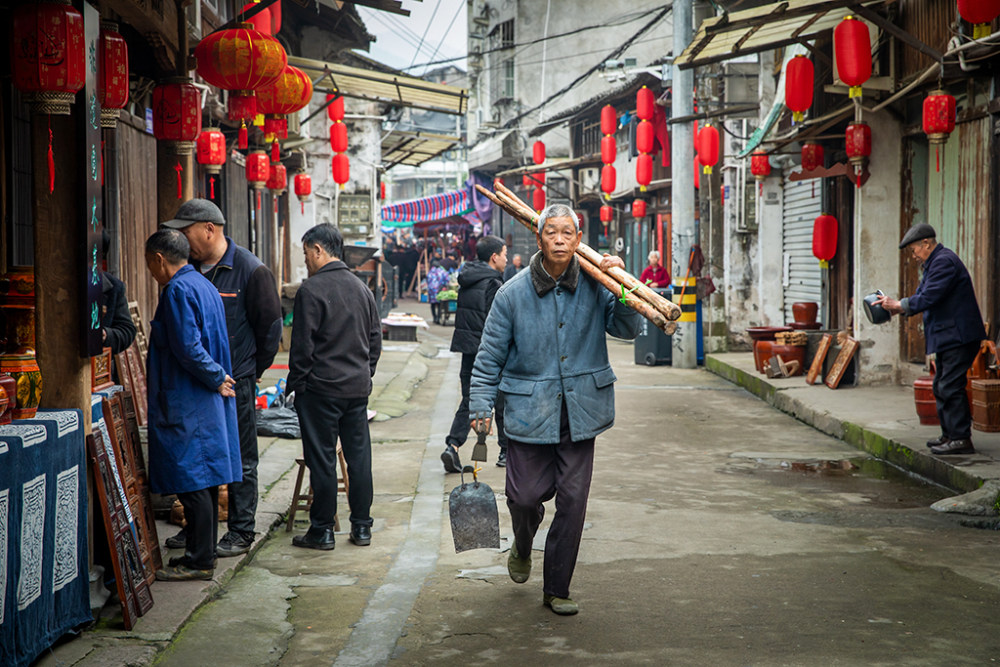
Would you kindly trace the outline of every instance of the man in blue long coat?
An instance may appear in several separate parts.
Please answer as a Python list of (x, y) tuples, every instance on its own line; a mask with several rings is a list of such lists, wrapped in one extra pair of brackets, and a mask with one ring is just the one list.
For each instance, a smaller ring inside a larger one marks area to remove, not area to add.
[(160, 581), (209, 580), (214, 574), (218, 519), (218, 485), (241, 481), (242, 471), (228, 336), (223, 302), (214, 286), (187, 263), (191, 247), (182, 232), (165, 228), (153, 234), (146, 242), (145, 258), (150, 274), (163, 287), (151, 328), (148, 361), (148, 414), (150, 479), (152, 491), (162, 494), (175, 493), (184, 508), (187, 525), (186, 555), (155, 574)]
[(966, 374), (976, 357), (986, 332), (969, 273), (959, 257), (951, 250), (936, 241), (935, 229), (926, 223), (918, 223), (908, 230), (899, 245), (900, 249), (908, 248), (915, 259), (923, 265), (923, 275), (915, 294), (899, 301), (883, 296), (878, 302), (892, 314), (901, 313), (910, 316), (923, 312), (927, 354), (935, 354), (937, 370), (932, 387), (943, 434), (927, 443), (932, 453), (938, 455), (959, 455), (976, 453), (971, 438), (971, 417), (966, 390)]

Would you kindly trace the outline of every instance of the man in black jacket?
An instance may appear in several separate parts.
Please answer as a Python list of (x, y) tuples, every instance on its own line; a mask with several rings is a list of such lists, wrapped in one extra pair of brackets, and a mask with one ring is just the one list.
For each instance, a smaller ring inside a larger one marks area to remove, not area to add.
[[(137, 330), (131, 318), (128, 308), (125, 283), (104, 270), (102, 274), (102, 290), (104, 298), (104, 303), (101, 320), (102, 334), (104, 346), (110, 348), (113, 354), (119, 354), (129, 347), (137, 334)], [(110, 237), (105, 229), (102, 234), (104, 258), (106, 262), (110, 245)], [(115, 370), (115, 381), (119, 381)]]
[(339, 230), (327, 223), (310, 228), (301, 239), (309, 278), (302, 283), (295, 296), (287, 389), (294, 392), (302, 438), (305, 463), (309, 469), (313, 500), (310, 511), (311, 525), (306, 534), (293, 537), (293, 546), (324, 550), (334, 550), (334, 521), (337, 511), (336, 445), (339, 437), (349, 473), (350, 541), (359, 546), (370, 545), (372, 520), (370, 513), (373, 496), (371, 465), (371, 446), (366, 407), (381, 349), (381, 322), (372, 291), (341, 262), (343, 240)]
[[(258, 500), (258, 450), (255, 407), (257, 381), (272, 362), (279, 346), (282, 328), (280, 302), (273, 274), (257, 257), (224, 234), (225, 221), (221, 210), (207, 199), (193, 199), (182, 204), (173, 220), (165, 222), (162, 226), (180, 230), (188, 240), (191, 250), (190, 263), (215, 285), (224, 302), (235, 386), (243, 480), (229, 484), (228, 530), (218, 543), (216, 551), (219, 557), (237, 556), (250, 550), (255, 537), (255, 517)], [(184, 536), (179, 534), (167, 540), (167, 547), (183, 546)]]
[[(484, 325), (495, 295), (503, 281), (502, 277), (506, 264), (506, 247), (502, 239), (495, 236), (483, 236), (476, 243), (477, 259), (466, 263), (458, 276), (459, 289), (454, 332), (450, 350), (462, 354), (460, 377), (462, 396), (461, 402), (456, 412), (441, 458), (446, 472), (461, 472), (462, 468), (457, 449), (466, 442), (469, 430), (469, 396), (471, 376)], [(504, 433), (502, 417), (503, 409), (502, 397), (498, 397), (498, 406), (495, 410), (497, 416), (498, 438), (501, 450), (497, 463), (501, 467), (506, 465), (506, 437)]]

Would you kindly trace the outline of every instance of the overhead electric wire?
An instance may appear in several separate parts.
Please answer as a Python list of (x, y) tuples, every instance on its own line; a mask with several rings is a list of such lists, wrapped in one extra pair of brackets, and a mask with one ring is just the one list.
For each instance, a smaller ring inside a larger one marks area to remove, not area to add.
[[(447, 38), (450, 31), (456, 20), (462, 11), (462, 6), (460, 3), (456, 12), (448, 26), (446, 28), (439, 42), (430, 57), (432, 61), (438, 52), (441, 46)], [(424, 72), (425, 76), (427, 72), (426, 66)]]
[(410, 66), (414, 64), (426, 37), (427, 34), (442, 3), (442, 0), (437, 0), (431, 16), (420, 39), (417, 49), (414, 54)]
[[(390, 23), (387, 19), (392, 18), (391, 16), (383, 16), (377, 13), (371, 17), (394, 32), (396, 37), (410, 46), (418, 49), (419, 38), (416, 34), (404, 26)], [(428, 45), (427, 50), (431, 50)]]

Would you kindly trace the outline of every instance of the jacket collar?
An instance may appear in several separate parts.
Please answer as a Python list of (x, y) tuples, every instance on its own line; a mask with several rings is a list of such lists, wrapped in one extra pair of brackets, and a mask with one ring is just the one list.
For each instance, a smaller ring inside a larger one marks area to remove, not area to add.
[(322, 267), (313, 274), (314, 276), (324, 272), (342, 269), (348, 269), (347, 265), (341, 260), (333, 260)]
[(537, 294), (540, 298), (558, 286), (575, 292), (578, 282), (580, 269), (578, 260), (575, 255), (571, 258), (570, 263), (564, 273), (555, 280), (546, 271), (542, 265), (543, 253), (539, 250), (530, 258), (529, 267), (532, 283)]

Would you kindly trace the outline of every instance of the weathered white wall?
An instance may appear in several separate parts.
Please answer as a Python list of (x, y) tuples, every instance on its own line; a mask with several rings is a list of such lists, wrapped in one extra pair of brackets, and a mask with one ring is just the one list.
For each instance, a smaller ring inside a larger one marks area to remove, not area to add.
[(878, 325), (870, 324), (863, 313), (862, 298), (878, 289), (898, 297), (901, 254), (898, 245), (900, 238), (902, 151), (902, 127), (887, 111), (864, 117), (872, 128), (872, 155), (869, 167), (871, 177), (860, 190), (855, 189), (854, 248), (854, 336), (860, 342), (859, 367), (859, 383), (869, 385), (896, 383), (898, 378), (900, 317), (894, 317), (888, 324)]
[(729, 342), (731, 347), (738, 348), (749, 342), (744, 334), (745, 328), (761, 324), (758, 272), (759, 261), (759, 248), (757, 232), (738, 230), (740, 208), (744, 206), (746, 197), (756, 197), (755, 190), (751, 187), (743, 197), (739, 185), (743, 173), (739, 161), (735, 156), (743, 146), (743, 141), (736, 137), (745, 135), (746, 129), (742, 121), (726, 121), (725, 126), (729, 131), (720, 133), (724, 154), (723, 180), (727, 193), (726, 204), (723, 211), (724, 227), (723, 269), (721, 278), (717, 282), (717, 288), (723, 292), (724, 318), (729, 331)]
[(760, 326), (781, 326), (785, 324), (782, 281), (784, 276), (783, 255), (783, 181), (777, 168), (763, 183), (762, 192), (756, 201), (757, 211), (759, 252), (757, 272)]

